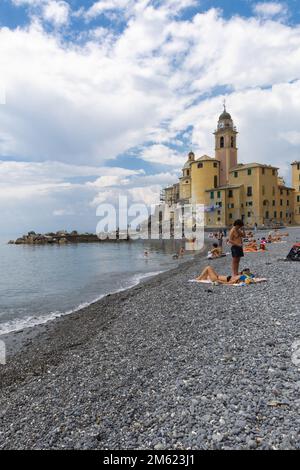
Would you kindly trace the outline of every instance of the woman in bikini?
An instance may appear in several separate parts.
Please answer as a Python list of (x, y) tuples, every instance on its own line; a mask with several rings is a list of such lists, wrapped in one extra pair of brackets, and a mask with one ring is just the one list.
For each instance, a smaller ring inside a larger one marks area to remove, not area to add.
[(236, 284), (240, 282), (244, 282), (246, 277), (253, 278), (255, 277), (251, 274), (249, 268), (245, 269), (239, 274), (235, 276), (229, 276), (219, 275), (211, 266), (207, 266), (200, 275), (196, 279), (197, 281), (208, 280), (212, 282), (217, 282), (223, 284)]

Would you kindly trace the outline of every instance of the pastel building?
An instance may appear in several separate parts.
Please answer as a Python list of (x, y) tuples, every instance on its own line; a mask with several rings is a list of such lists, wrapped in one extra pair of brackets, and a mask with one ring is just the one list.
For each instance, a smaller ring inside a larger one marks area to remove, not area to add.
[(293, 162), (292, 167), (292, 187), (286, 186), (283, 179), (279, 176), (277, 167), (259, 163), (238, 164), (238, 158), (237, 137), (238, 133), (231, 116), (225, 109), (219, 118), (217, 128), (214, 133), (215, 139), (215, 157), (204, 155), (197, 159), (193, 152), (188, 153), (188, 158), (182, 170), (182, 174), (177, 183), (163, 190), (162, 201), (167, 205), (192, 203), (203, 204), (205, 208), (205, 224), (209, 227), (222, 227), (230, 225), (237, 219), (242, 219), (245, 224), (263, 226), (278, 224), (290, 225), (296, 223), (300, 224), (300, 162)]

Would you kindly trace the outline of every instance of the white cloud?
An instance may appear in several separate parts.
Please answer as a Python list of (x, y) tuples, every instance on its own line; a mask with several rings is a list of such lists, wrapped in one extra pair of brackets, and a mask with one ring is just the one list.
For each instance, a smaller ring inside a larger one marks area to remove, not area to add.
[(279, 137), (289, 143), (294, 146), (300, 146), (300, 131), (288, 131), (284, 132), (280, 132), (279, 134)]
[(57, 26), (60, 26), (68, 23), (70, 11), (70, 5), (64, 1), (57, 1), (51, 0), (44, 5), (43, 12), (43, 17), (45, 20), (50, 22)]
[(262, 16), (266, 18), (270, 18), (275, 17), (279, 15), (286, 15), (288, 11), (287, 7), (285, 4), (277, 2), (261, 2), (254, 5), (254, 10), (257, 14)]
[(179, 168), (183, 165), (186, 158), (182, 155), (175, 151), (165, 145), (160, 144), (150, 145), (152, 146), (145, 147), (141, 153), (141, 158), (146, 161), (151, 163), (160, 164), (171, 166), (175, 166), (175, 167)]
[[(160, 186), (175, 181), (188, 151), (193, 148), (197, 155), (214, 153), (213, 131), (222, 108), (223, 96), (227, 94), (228, 107), (239, 130), (239, 161), (260, 161), (280, 166), (287, 177), (290, 160), (299, 159), (300, 111), (297, 105), (300, 99), (300, 28), (282, 22), (286, 5), (267, 1), (269, 12), (256, 4), (256, 17), (249, 18), (233, 17), (226, 20), (218, 9), (211, 9), (183, 22), (175, 13), (190, 4), (189, 0), (156, 2), (156, 8), (149, 1), (133, 2), (110, 0), (102, 3), (100, 10), (109, 12), (110, 4), (128, 21), (121, 33), (111, 28), (97, 27), (82, 34), (79, 43), (66, 42), (58, 32), (46, 33), (41, 22), (36, 22), (25, 28), (0, 28), (0, 68), (6, 87), (6, 105), (0, 105), (0, 155), (29, 162), (6, 162), (1, 177), (0, 197), (12, 202), (18, 197), (18, 204), (39, 204), (39, 200), (48, 201), (50, 214), (65, 207), (76, 212), (91, 210), (90, 204), (116, 197), (119, 191), (127, 191), (132, 198), (146, 197), (149, 201)], [(105, 166), (108, 161), (132, 149), (131, 158), (139, 157), (156, 169), (158, 174), (147, 175), (137, 171), (130, 173)], [(26, 3), (41, 9), (51, 1)], [(261, 21), (270, 17), (274, 21)], [(20, 4), (26, 0), (14, 0)], [(167, 166), (171, 171), (163, 172)]]
[(124, 9), (132, 7), (135, 3), (131, 0), (101, 0), (96, 2), (86, 11), (84, 11), (84, 15), (86, 19), (90, 19), (113, 10), (124, 10)]
[[(256, 19), (232, 18), (225, 21), (215, 9), (195, 16), (192, 21), (173, 20), (165, 5), (160, 8), (146, 7), (130, 20), (122, 34), (112, 36), (106, 41), (106, 31), (102, 30), (82, 46), (63, 43), (58, 36), (46, 34), (41, 28), (33, 25), (27, 29), (10, 30), (5, 28), (0, 29), (1, 68), (7, 85), (7, 106), (0, 106), (0, 151), (2, 155), (39, 160), (52, 159), (83, 164), (100, 164), (135, 146), (143, 147), (143, 142), (158, 138), (154, 143), (167, 145), (178, 140), (177, 133), (185, 130), (185, 126), (199, 127), (205, 119), (200, 104), (195, 115), (193, 101), (206, 94), (213, 93), (216, 87), (228, 87), (233, 93), (255, 87), (264, 87), (292, 81), (300, 75), (300, 34), (298, 28), (274, 22), (262, 23)], [(214, 126), (215, 115), (210, 127)]]

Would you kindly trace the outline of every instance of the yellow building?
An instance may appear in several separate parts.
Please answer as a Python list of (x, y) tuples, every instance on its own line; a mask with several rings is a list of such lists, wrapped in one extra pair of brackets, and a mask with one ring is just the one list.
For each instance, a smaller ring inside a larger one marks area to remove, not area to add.
[(300, 224), (300, 161), (296, 161), (292, 163), (292, 185), (295, 191), (294, 215), (295, 223)]
[(215, 158), (205, 155), (197, 159), (194, 153), (190, 152), (178, 183), (164, 190), (164, 202), (170, 205), (175, 203), (184, 204), (188, 203), (203, 204), (205, 208), (205, 222), (207, 227), (222, 227), (230, 225), (237, 219), (242, 219), (246, 225), (253, 226), (253, 225), (264, 226), (300, 223), (300, 162), (293, 162), (292, 167), (292, 187), (286, 187), (283, 178), (278, 175), (278, 167), (258, 163), (238, 164), (237, 132), (232, 119), (225, 107), (219, 118), (217, 128), (214, 133), (215, 139)]

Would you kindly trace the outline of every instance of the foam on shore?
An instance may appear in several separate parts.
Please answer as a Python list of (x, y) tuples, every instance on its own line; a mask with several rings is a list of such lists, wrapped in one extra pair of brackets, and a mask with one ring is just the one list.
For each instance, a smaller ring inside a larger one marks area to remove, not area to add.
[(63, 312), (57, 311), (51, 312), (45, 315), (39, 316), (28, 316), (24, 318), (19, 318), (0, 324), (0, 337), (7, 334), (47, 323), (57, 318), (68, 315), (81, 310), (109, 295), (115, 294), (126, 290), (134, 287), (139, 284), (143, 280), (158, 275), (166, 271), (155, 271), (157, 272), (142, 273), (138, 273), (132, 276), (131, 280), (128, 285), (125, 286), (116, 290), (111, 291), (101, 295), (95, 298), (89, 302), (84, 302), (80, 304), (74, 308)]

